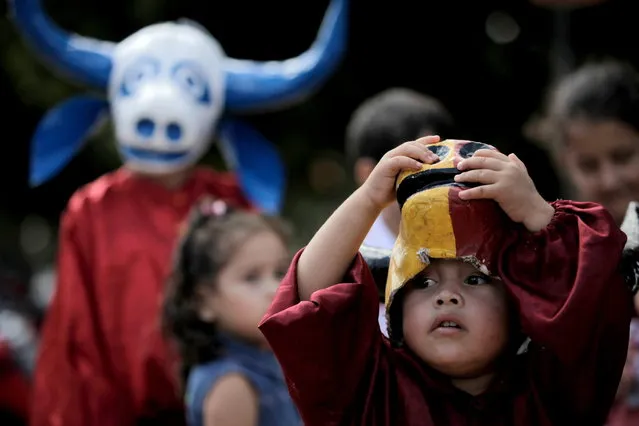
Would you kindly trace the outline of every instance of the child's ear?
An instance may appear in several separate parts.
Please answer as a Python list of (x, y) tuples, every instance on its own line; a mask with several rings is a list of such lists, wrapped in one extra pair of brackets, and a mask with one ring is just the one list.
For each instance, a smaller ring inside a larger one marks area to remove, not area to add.
[(214, 322), (216, 318), (216, 313), (214, 309), (213, 309), (209, 306), (202, 304), (199, 306), (197, 310), (199, 319), (205, 322)]
[(196, 290), (197, 304), (196, 309), (199, 319), (205, 322), (214, 322), (217, 318), (217, 311), (214, 300), (212, 292), (210, 289), (201, 287)]
[(375, 167), (376, 163), (373, 158), (365, 157), (356, 160), (354, 167), (354, 177), (356, 182), (359, 187), (364, 183)]

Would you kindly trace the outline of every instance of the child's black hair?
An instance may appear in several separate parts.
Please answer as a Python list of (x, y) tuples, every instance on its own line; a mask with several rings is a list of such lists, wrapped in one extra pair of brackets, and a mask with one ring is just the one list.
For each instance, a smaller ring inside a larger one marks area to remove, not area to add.
[(162, 325), (164, 333), (176, 343), (181, 362), (179, 375), (183, 384), (186, 380), (190, 370), (196, 365), (214, 360), (219, 357), (223, 349), (218, 341), (215, 323), (201, 320), (198, 312), (199, 308), (198, 289), (202, 286), (215, 286), (217, 277), (240, 245), (251, 236), (259, 232), (268, 231), (276, 233), (284, 243), (288, 243), (289, 233), (284, 223), (276, 218), (234, 209), (221, 202), (206, 197), (194, 208), (185, 224), (184, 231), (175, 252), (173, 269), (167, 284), (162, 314)]
[(375, 161), (379, 161), (385, 153), (403, 143), (421, 137), (433, 134), (441, 135), (442, 139), (454, 136), (455, 126), (452, 116), (439, 100), (412, 90), (403, 88), (393, 88), (384, 91), (364, 101), (355, 111), (347, 127), (346, 142), (346, 149), (349, 159), (354, 162), (361, 158), (371, 158)]

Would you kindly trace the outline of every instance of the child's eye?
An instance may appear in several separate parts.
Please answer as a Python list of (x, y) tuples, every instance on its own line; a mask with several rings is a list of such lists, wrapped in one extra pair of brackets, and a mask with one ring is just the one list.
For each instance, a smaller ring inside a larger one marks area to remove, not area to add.
[(414, 281), (414, 288), (419, 289), (424, 289), (429, 288), (435, 284), (436, 284), (436, 281), (430, 278), (424, 277), (423, 278), (419, 278)]
[(487, 276), (482, 274), (475, 274), (477, 275), (472, 275), (466, 278), (464, 282), (465, 284), (474, 286), (477, 285), (487, 284), (491, 282), (491, 278)]
[(258, 273), (250, 273), (245, 276), (245, 281), (253, 283), (259, 281), (260, 277)]
[(282, 280), (285, 276), (288, 271), (288, 267), (284, 267), (286, 268), (282, 268), (277, 271), (276, 271), (275, 275), (277, 279)]

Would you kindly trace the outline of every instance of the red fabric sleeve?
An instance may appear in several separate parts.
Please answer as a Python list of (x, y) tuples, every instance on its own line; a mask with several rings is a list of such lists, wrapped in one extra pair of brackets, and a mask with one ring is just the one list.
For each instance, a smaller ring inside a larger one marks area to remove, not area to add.
[(570, 424), (602, 424), (614, 398), (626, 357), (632, 305), (632, 298), (618, 269), (626, 238), (605, 209), (597, 204), (565, 201), (558, 201), (553, 204), (556, 212), (550, 224), (543, 230), (535, 234), (524, 232), (515, 235), (504, 245), (498, 272), (518, 305), (522, 330), (531, 340), (530, 351), (532, 380), (537, 381), (549, 405), (565, 414)]
[[(296, 274), (300, 251), (295, 257), (290, 268), (279, 289), (274, 301), (260, 326), (282, 367), (286, 378), (291, 396), (295, 402), (306, 425), (328, 425), (342, 418), (342, 410), (352, 401), (363, 381), (372, 377), (370, 370), (382, 345), (377, 319), (378, 313), (378, 293), (369, 270), (359, 253), (341, 283), (313, 293), (310, 301), (300, 302), (297, 289)], [(355, 278), (362, 277), (361, 283)]]
[(91, 284), (93, 275), (89, 267), (93, 253), (90, 241), (91, 227), (87, 225), (85, 215), (67, 210), (62, 219), (58, 257), (58, 277), (55, 295), (44, 323), (40, 351), (36, 368), (30, 424), (34, 426), (83, 426), (87, 425), (102, 426), (127, 426), (133, 423), (133, 417), (125, 395), (113, 386), (105, 356), (108, 352), (104, 347), (101, 333), (98, 327), (96, 302)]

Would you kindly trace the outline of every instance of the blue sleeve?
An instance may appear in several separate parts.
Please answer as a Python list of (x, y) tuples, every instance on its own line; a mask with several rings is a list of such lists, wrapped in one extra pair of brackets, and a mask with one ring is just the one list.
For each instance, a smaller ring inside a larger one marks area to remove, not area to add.
[(231, 360), (226, 360), (217, 360), (211, 363), (203, 364), (192, 369), (188, 377), (185, 395), (185, 399), (187, 422), (188, 426), (203, 426), (203, 407), (205, 399), (208, 394), (218, 380), (226, 375), (233, 373), (246, 374), (242, 367)]

